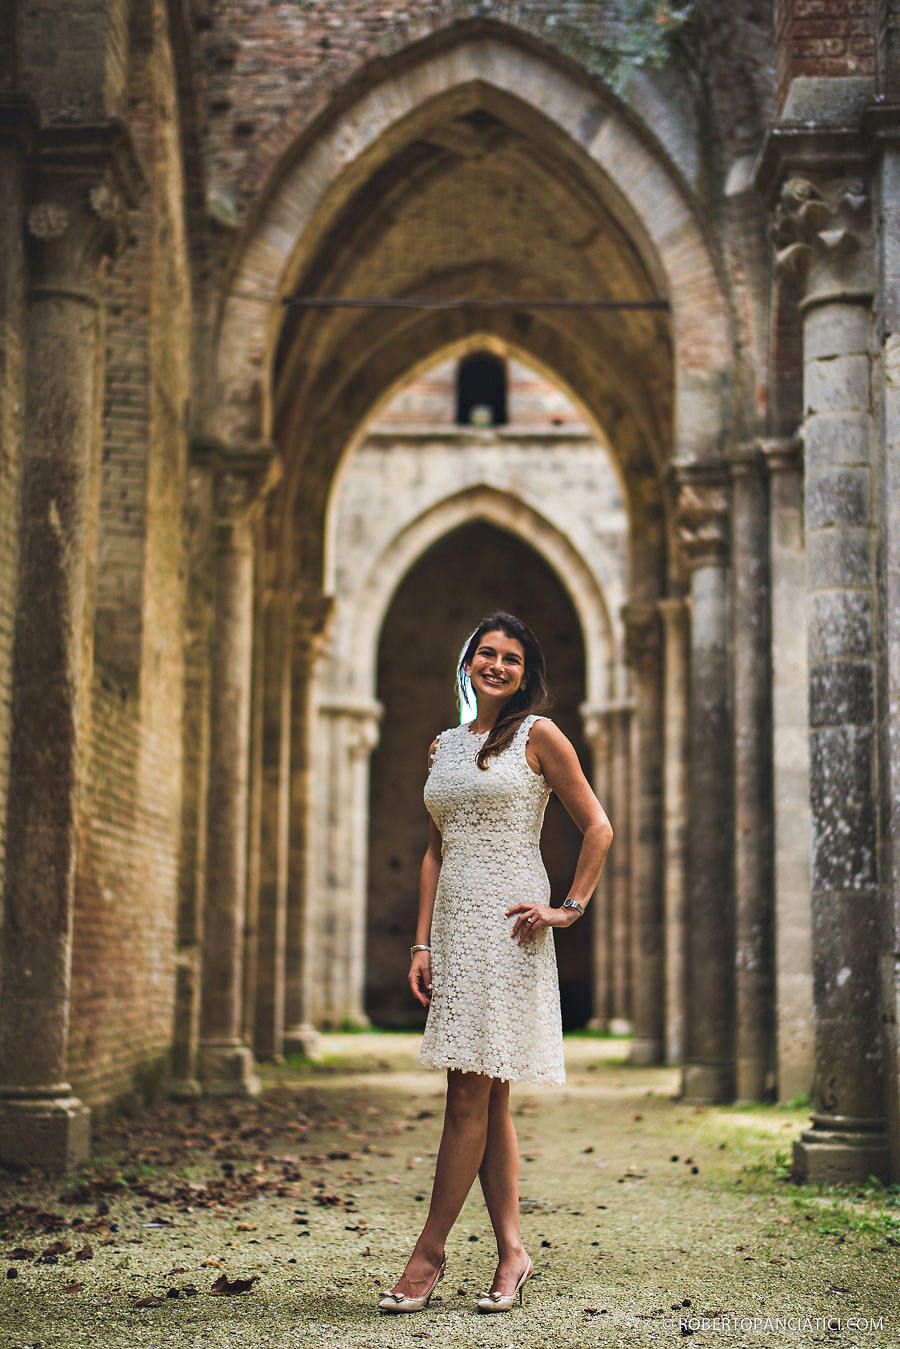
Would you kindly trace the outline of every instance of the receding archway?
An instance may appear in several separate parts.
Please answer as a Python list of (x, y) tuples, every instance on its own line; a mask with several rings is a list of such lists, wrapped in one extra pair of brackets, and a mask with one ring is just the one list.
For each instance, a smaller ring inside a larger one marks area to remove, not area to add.
[[(462, 642), (482, 614), (494, 608), (509, 608), (532, 624), (546, 652), (553, 696), (553, 717), (574, 742), (587, 772), (591, 772), (578, 709), (585, 697), (585, 652), (580, 623), (564, 586), (540, 555), (513, 535), (483, 520), (461, 526), (434, 543), (411, 569), (396, 592), (380, 633), (376, 694), (384, 709), (380, 743), (371, 761), (366, 986), (366, 1012), (377, 1025), (416, 1025), (422, 1020), (406, 986), (407, 946), (415, 921), (418, 869), (427, 835), (427, 820), (421, 800), (426, 748), (437, 731), (458, 721), (452, 675)], [(581, 1026), (590, 1018), (591, 940), (582, 931), (582, 940), (557, 942), (564, 1025)], [(579, 834), (554, 797), (548, 806), (542, 849), (556, 904), (565, 896), (579, 847)]]

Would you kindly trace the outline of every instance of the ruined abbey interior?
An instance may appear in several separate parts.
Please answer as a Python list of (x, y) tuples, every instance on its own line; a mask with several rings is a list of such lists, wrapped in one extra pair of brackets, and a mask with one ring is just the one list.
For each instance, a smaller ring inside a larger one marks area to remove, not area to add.
[[(324, 1027), (420, 1025), (404, 981), (426, 823), (420, 797), (427, 743), (457, 716), (451, 672), (465, 636), (486, 609), (519, 611), (545, 642), (558, 722), (572, 738), (617, 830), (609, 864), (584, 924), (557, 940), (565, 1024), (628, 1032), (633, 1061), (679, 1063), (688, 1101), (811, 1099), (811, 1118), (792, 1154), (798, 1179), (900, 1178), (900, 302), (900, 4), (895, 0), (700, 0), (680, 8), (655, 0), (379, 0), (7, 0), (0, 16), (0, 958), (0, 1162), (68, 1169), (89, 1151), (91, 1114), (162, 1093), (253, 1093), (257, 1062), (312, 1052)], [(579, 840), (561, 810), (548, 815), (545, 858), (558, 902)]]

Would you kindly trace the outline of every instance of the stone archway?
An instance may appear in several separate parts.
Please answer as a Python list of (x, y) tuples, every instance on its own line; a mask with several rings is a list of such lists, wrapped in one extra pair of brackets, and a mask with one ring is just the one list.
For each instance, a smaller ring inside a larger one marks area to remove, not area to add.
[[(317, 665), (311, 698), (313, 774), (317, 783), (306, 828), (317, 847), (309, 852), (306, 885), (307, 922), (317, 934), (315, 956), (306, 962), (308, 1021), (317, 1024), (364, 1023), (365, 923), (367, 914), (369, 761), (378, 742), (384, 709), (377, 699), (379, 643), (385, 620), (400, 587), (426, 554), (449, 535), (477, 526), (495, 536), (500, 532), (534, 560), (532, 564), (563, 597), (561, 604), (571, 616), (568, 629), (577, 635), (578, 692), (568, 697), (571, 736), (577, 745), (591, 745), (585, 761), (604, 796), (610, 775), (605, 735), (595, 729), (611, 698), (619, 652), (603, 584), (563, 532), (522, 501), (480, 483), (441, 502), (403, 526), (372, 559), (367, 573), (358, 577), (353, 590), (342, 590), (332, 618), (330, 638)], [(446, 683), (451, 688), (454, 653), (450, 653)], [(589, 1002), (584, 990), (569, 1001)], [(566, 852), (556, 830), (556, 851)], [(586, 969), (571, 980), (585, 982)], [(451, 622), (451, 648), (457, 638)], [(613, 590), (618, 578), (609, 577)]]
[[(405, 982), (409, 933), (414, 927), (418, 872), (427, 829), (421, 800), (425, 748), (437, 730), (458, 722), (451, 676), (460, 647), (480, 615), (500, 606), (525, 617), (544, 646), (553, 698), (552, 717), (573, 741), (588, 773), (592, 767), (579, 712), (585, 697), (585, 650), (577, 613), (560, 579), (528, 543), (481, 519), (462, 524), (433, 543), (417, 560), (395, 591), (378, 638), (377, 698), (383, 709), (380, 742), (372, 756), (369, 819), (366, 958), (366, 1012), (376, 1024), (415, 1025), (422, 1022)], [(591, 1016), (591, 954), (594, 911), (590, 909), (577, 943), (557, 942), (564, 1026), (583, 1026)], [(579, 835), (555, 797), (550, 799), (543, 834), (543, 851), (555, 904), (564, 899), (577, 856)]]

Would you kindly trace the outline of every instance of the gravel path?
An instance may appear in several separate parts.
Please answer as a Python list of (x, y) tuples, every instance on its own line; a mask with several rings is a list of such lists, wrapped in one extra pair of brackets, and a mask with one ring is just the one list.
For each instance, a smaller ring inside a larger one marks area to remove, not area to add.
[[(92, 1164), (67, 1182), (0, 1175), (0, 1239), (5, 1256), (0, 1323), (1, 1349), (159, 1349), (171, 1345), (209, 1349), (402, 1348), (528, 1349), (675, 1344), (754, 1346), (896, 1346), (900, 1341), (900, 1195), (869, 1187), (858, 1192), (800, 1190), (778, 1176), (777, 1154), (787, 1153), (805, 1113), (779, 1108), (691, 1108), (676, 1101), (677, 1072), (627, 1066), (623, 1041), (567, 1037), (568, 1084), (561, 1088), (514, 1087), (513, 1101), (521, 1147), (523, 1232), (536, 1267), (521, 1309), (491, 1318), (474, 1312), (473, 1297), (490, 1283), (495, 1251), (480, 1194), (474, 1191), (448, 1244), (448, 1274), (427, 1312), (409, 1317), (379, 1317), (375, 1294), (395, 1280), (424, 1214), (441, 1123), (443, 1078), (416, 1069), (414, 1035), (328, 1036), (322, 1065), (266, 1071), (267, 1092), (256, 1101), (168, 1103), (99, 1129)], [(248, 1291), (211, 1295), (222, 1275), (231, 1286), (253, 1279)]]

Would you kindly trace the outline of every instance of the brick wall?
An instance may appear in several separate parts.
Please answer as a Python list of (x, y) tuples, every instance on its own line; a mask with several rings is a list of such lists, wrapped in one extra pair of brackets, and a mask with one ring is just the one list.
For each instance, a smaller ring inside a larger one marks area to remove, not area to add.
[(793, 81), (797, 77), (871, 76), (875, 74), (876, 52), (876, 33), (879, 16), (880, 0), (778, 0), (776, 11), (776, 111), (781, 112)]

